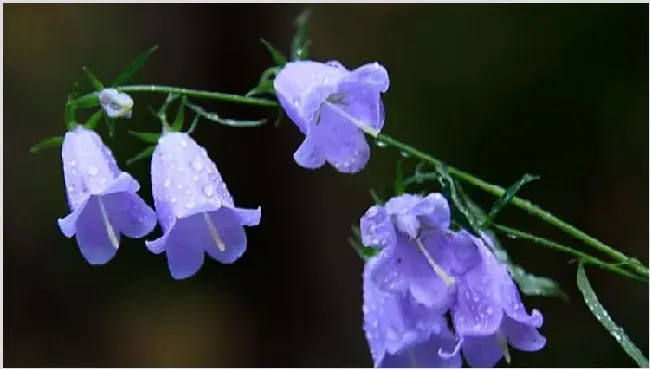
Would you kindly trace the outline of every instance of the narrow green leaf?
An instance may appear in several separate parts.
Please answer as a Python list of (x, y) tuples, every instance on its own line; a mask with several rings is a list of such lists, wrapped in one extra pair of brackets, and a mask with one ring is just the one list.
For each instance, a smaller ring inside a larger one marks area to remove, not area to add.
[(194, 131), (200, 119), (200, 115), (196, 114), (187, 132), (188, 135), (191, 135)]
[(80, 97), (74, 100), (71, 100), (71, 105), (74, 105), (74, 107), (83, 108), (91, 108), (99, 106), (100, 104), (97, 92), (93, 92)]
[(509, 204), (521, 188), (524, 185), (532, 181), (539, 179), (539, 176), (537, 176), (526, 173), (514, 184), (508, 188), (504, 194), (496, 201), (489, 213), (488, 217), (483, 224), (483, 226), (488, 226), (492, 224), (496, 216), (505, 206)]
[(187, 105), (187, 100), (186, 96), (181, 97), (181, 101), (178, 109), (177, 114), (171, 128), (173, 132), (180, 132), (182, 129), (184, 121), (185, 109), (186, 103)]
[(154, 44), (154, 46), (140, 54), (115, 80), (111, 85), (115, 87), (122, 85), (128, 81), (135, 73), (141, 69), (153, 53), (157, 50), (158, 46)]
[(51, 137), (44, 139), (32, 146), (29, 149), (31, 153), (37, 153), (44, 149), (50, 148), (59, 147), (61, 146), (63, 141), (63, 137), (59, 136), (53, 136), (55, 137)]
[(103, 113), (103, 109), (100, 109), (94, 113), (86, 122), (83, 126), (87, 129), (94, 130), (101, 118)]
[(127, 166), (129, 166), (138, 161), (151, 157), (155, 149), (155, 146), (151, 146), (146, 148), (141, 152), (126, 162)]
[(598, 299), (588, 280), (585, 272), (583, 263), (581, 261), (578, 266), (577, 275), (577, 286), (583, 295), (585, 303), (589, 309), (596, 318), (608, 331), (622, 347), (627, 354), (642, 368), (648, 368), (649, 364), (648, 359), (644, 357), (641, 351), (631, 340), (624, 331), (614, 322)]
[(309, 8), (305, 8), (296, 19), (296, 32), (292, 41), (291, 54), (291, 59), (295, 61), (298, 60), (305, 60), (308, 58), (310, 42), (307, 40), (308, 26), (309, 19), (311, 15), (311, 11)]
[(137, 132), (134, 131), (129, 131), (128, 133), (134, 136), (142, 141), (146, 143), (157, 144), (159, 139), (161, 135), (160, 133)]
[(102, 83), (90, 70), (90, 69), (83, 65), (82, 69), (88, 79), (93, 87), (96, 91), (100, 91), (104, 89), (104, 87)]
[(260, 82), (259, 85), (249, 91), (245, 96), (250, 97), (250, 96), (266, 94), (266, 93), (271, 94), (275, 93), (274, 88), (274, 84), (272, 80), (267, 80)]
[(527, 272), (519, 265), (512, 263), (508, 263), (508, 268), (513, 278), (524, 295), (531, 296), (559, 297), (566, 301), (569, 301), (569, 297), (561, 288), (557, 282), (549, 278), (536, 276)]
[(115, 128), (116, 122), (115, 124), (115, 119), (111, 118), (106, 115), (104, 115), (104, 121), (107, 127), (109, 135), (110, 138), (114, 137), (115, 132)]
[(405, 190), (404, 179), (404, 174), (402, 168), (402, 160), (398, 160), (397, 162), (396, 169), (396, 176), (394, 185), (395, 189), (395, 193), (398, 197), (399, 196), (403, 194)]
[(279, 106), (278, 109), (278, 111), (276, 119), (274, 123), (274, 127), (276, 128), (279, 127), (285, 115), (285, 113), (281, 106)]
[(257, 127), (262, 125), (266, 123), (266, 120), (248, 121), (229, 119), (220, 117), (215, 113), (205, 111), (204, 109), (191, 103), (185, 104), (197, 114), (211, 121), (228, 126), (233, 127)]
[(452, 220), (465, 229), (477, 237), (481, 237), (480, 230), (481, 232), (480, 223), (468, 209), (457, 189), (455, 180), (450, 176), (444, 164), (436, 165), (436, 171), (438, 175), (438, 180), (442, 187), (442, 192), (450, 203), (452, 216)]
[(263, 39), (260, 39), (262, 43), (266, 46), (270, 53), (274, 62), (277, 66), (282, 67), (286, 64), (287, 61), (285, 56), (272, 46), (270, 43)]
[(385, 203), (384, 201), (377, 193), (374, 189), (370, 189), (370, 194), (373, 200), (376, 205), (382, 205)]

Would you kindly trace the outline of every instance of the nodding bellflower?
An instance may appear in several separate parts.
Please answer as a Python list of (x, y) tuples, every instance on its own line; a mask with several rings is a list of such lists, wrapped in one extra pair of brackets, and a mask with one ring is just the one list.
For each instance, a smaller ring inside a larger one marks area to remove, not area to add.
[(152, 156), (151, 169), (153, 195), (157, 214), (163, 230), (163, 236), (146, 244), (151, 252), (158, 254), (165, 250), (172, 278), (179, 279), (190, 277), (198, 271), (204, 262), (204, 253), (222, 263), (232, 263), (242, 256), (246, 248), (247, 238), (243, 226), (254, 226), (259, 224), (261, 216), (261, 209), (244, 209), (235, 207), (234, 202), (215, 164), (210, 160), (205, 149), (197, 144), (187, 133), (177, 132), (166, 132), (160, 138)]
[(529, 316), (526, 311), (516, 286), (505, 265), (500, 263), (490, 249), (483, 241), (476, 239), (482, 259), (479, 265), (465, 274), (458, 283), (456, 302), (451, 310), (455, 332), (462, 341), (462, 354), (472, 367), (493, 367), (505, 356), (506, 360), (510, 361), (508, 345), (523, 351), (537, 351), (545, 347), (546, 339), (537, 330), (543, 325), (543, 315), (534, 308)]
[(374, 270), (377, 266), (377, 258), (369, 259), (364, 267), (363, 280), (363, 301), (364, 329), (375, 367), (461, 367), (461, 360), (455, 337), (448, 327), (445, 319), (440, 311), (436, 312), (416, 303), (408, 294), (394, 294), (383, 291), (376, 285), (372, 277)]
[(364, 168), (369, 159), (370, 149), (363, 132), (375, 137), (384, 126), (384, 110), (380, 95), (386, 92), (389, 86), (389, 77), (385, 68), (377, 63), (366, 64), (352, 71), (348, 70), (338, 62), (321, 63), (312, 61), (297, 61), (287, 63), (274, 79), (274, 88), (279, 101), (288, 116), (306, 137), (293, 156), (298, 165), (310, 169), (319, 168), (327, 162), (340, 172), (347, 173), (356, 173)]
[(132, 115), (132, 111), (134, 103), (132, 98), (128, 94), (119, 92), (119, 91), (113, 88), (108, 88), (99, 92), (98, 96), (100, 104), (106, 113), (108, 117), (113, 118), (123, 117), (129, 119)]
[(58, 224), (63, 234), (69, 238), (75, 235), (82, 255), (91, 264), (105, 264), (114, 256), (118, 248), (121, 234), (131, 238), (140, 238), (151, 232), (156, 224), (156, 216), (153, 210), (138, 196), (139, 184), (132, 176), (120, 170), (109, 148), (103, 144), (100, 136), (91, 130), (79, 126), (66, 133), (62, 146), (62, 160), (68, 201), (71, 212), (67, 217), (58, 220)]
[(424, 197), (418, 195), (406, 194), (390, 199), (384, 206), (372, 206), (361, 219), (360, 227), (363, 244), (381, 248), (372, 277), (379, 288), (387, 292), (402, 293), (408, 292), (416, 302), (437, 310), (445, 311), (453, 302), (456, 280), (479, 263), (480, 255), (473, 239), (465, 232), (457, 232), (450, 230), (450, 210), (446, 199), (441, 194), (435, 193)]

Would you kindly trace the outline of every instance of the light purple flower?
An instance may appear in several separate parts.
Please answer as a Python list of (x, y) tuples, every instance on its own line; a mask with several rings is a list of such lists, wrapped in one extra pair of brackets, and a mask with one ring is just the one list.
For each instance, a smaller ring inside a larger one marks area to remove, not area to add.
[(429, 309), (416, 303), (406, 294), (399, 294), (387, 293), (376, 286), (372, 277), (374, 270), (377, 266), (377, 258), (372, 258), (365, 264), (363, 279), (363, 299), (364, 329), (375, 367), (461, 367), (459, 348), (454, 336), (449, 329), (442, 312)]
[(103, 144), (99, 135), (92, 131), (79, 126), (65, 134), (62, 149), (62, 158), (68, 201), (71, 213), (57, 222), (62, 232), (66, 237), (75, 236), (82, 254), (90, 264), (106, 264), (115, 254), (119, 245), (120, 233), (131, 238), (140, 238), (152, 231), (156, 223), (155, 212), (136, 194), (139, 190), (139, 183), (127, 173), (120, 170), (109, 148)]
[(384, 126), (384, 110), (380, 95), (388, 90), (389, 78), (386, 69), (378, 63), (366, 64), (352, 71), (348, 70), (338, 62), (321, 63), (312, 61), (298, 61), (287, 63), (274, 79), (274, 87), (279, 101), (288, 116), (306, 137), (302, 144), (294, 154), (294, 159), (300, 166), (310, 169), (320, 168), (327, 162), (340, 172), (355, 173), (364, 168), (369, 158), (370, 150), (363, 132), (375, 137)]
[(108, 88), (99, 92), (98, 96), (100, 104), (105, 111), (108, 117), (113, 118), (123, 117), (128, 119), (132, 117), (133, 99), (128, 94), (119, 92), (119, 91), (113, 88)]
[(369, 209), (359, 222), (363, 244), (383, 248), (376, 258), (376, 266), (373, 270), (372, 278), (379, 288), (387, 292), (402, 293), (408, 292), (417, 302), (431, 308), (444, 310), (450, 307), (453, 302), (456, 279), (478, 264), (481, 259), (473, 239), (464, 232), (455, 232), (450, 230), (450, 213), (447, 201), (441, 194), (431, 194), (424, 198), (417, 195), (405, 194), (391, 199), (383, 206), (374, 206)]
[(205, 251), (212, 258), (222, 263), (232, 263), (242, 256), (246, 248), (247, 238), (243, 226), (254, 226), (260, 223), (261, 209), (244, 209), (235, 207), (234, 202), (214, 163), (210, 160), (205, 149), (198, 145), (188, 134), (179, 132), (167, 132), (161, 136), (153, 154), (151, 171), (154, 202), (157, 214), (164, 233), (160, 239), (146, 243), (149, 250), (157, 254), (165, 250), (172, 278), (181, 279), (194, 275), (203, 264)]
[(481, 240), (476, 240), (483, 259), (478, 266), (462, 276), (458, 283), (456, 302), (451, 310), (455, 332), (463, 340), (462, 352), (469, 364), (475, 367), (493, 367), (505, 356), (509, 360), (507, 345), (523, 351), (537, 351), (545, 347), (546, 339), (537, 330), (543, 325), (543, 318), (540, 312), (534, 308), (529, 316), (522, 303), (517, 288), (508, 272), (506, 265), (499, 263), (491, 250)]

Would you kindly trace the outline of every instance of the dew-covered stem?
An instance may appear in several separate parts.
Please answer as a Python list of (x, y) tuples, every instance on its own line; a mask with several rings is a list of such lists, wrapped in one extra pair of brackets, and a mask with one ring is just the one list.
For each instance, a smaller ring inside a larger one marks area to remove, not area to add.
[[(582, 241), (586, 244), (608, 255), (617, 262), (624, 263), (637, 274), (643, 277), (646, 282), (649, 275), (648, 268), (638, 262), (630, 262), (632, 259), (615, 249), (590, 236), (548, 212), (533, 204), (529, 201), (518, 197), (512, 197), (511, 204), (531, 214), (560, 229), (566, 233)], [(380, 133), (376, 137), (377, 141), (396, 148), (402, 152), (406, 152), (413, 157), (423, 160), (435, 166), (440, 166), (443, 162), (411, 146), (403, 143), (389, 136)], [(448, 173), (458, 179), (475, 186), (497, 197), (501, 197), (507, 190), (499, 186), (490, 184), (470, 174), (449, 166), (447, 168)]]
[(551, 248), (571, 255), (579, 259), (584, 263), (596, 265), (611, 272), (640, 281), (648, 283), (648, 279), (646, 277), (645, 279), (622, 268), (620, 265), (607, 263), (602, 260), (590, 255), (574, 249), (568, 246), (563, 245), (550, 240), (535, 236), (525, 232), (501, 225), (494, 225), (493, 228), (502, 233), (510, 237), (521, 238), (543, 246)]
[[(128, 85), (126, 86), (120, 86), (116, 88), (122, 92), (132, 93), (137, 92), (149, 92), (169, 94), (174, 94), (214, 100), (252, 105), (274, 107), (279, 105), (276, 101), (245, 96), (243, 95), (230, 94), (217, 92), (160, 85)], [(88, 100), (90, 96), (98, 94), (94, 92), (77, 98), (72, 102)]]

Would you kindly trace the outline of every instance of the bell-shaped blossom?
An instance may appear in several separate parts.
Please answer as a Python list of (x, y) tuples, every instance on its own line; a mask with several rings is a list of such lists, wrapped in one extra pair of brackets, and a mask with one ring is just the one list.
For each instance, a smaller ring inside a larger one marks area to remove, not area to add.
[(119, 91), (113, 88), (107, 88), (99, 92), (98, 96), (100, 104), (106, 113), (108, 117), (113, 118), (123, 117), (124, 118), (131, 118), (132, 114), (132, 110), (134, 103), (132, 98), (128, 94), (119, 92)]
[(377, 264), (373, 271), (372, 278), (379, 288), (387, 292), (404, 293), (408, 292), (415, 301), (428, 307), (444, 310), (450, 307), (453, 302), (456, 280), (479, 263), (480, 257), (475, 241), (465, 232), (455, 232), (449, 229), (450, 221), (450, 211), (446, 199), (440, 194), (431, 194), (426, 197), (408, 194), (390, 199), (384, 206), (374, 206), (369, 209), (359, 222), (363, 244), (382, 248), (376, 259)]
[(110, 149), (102, 143), (100, 136), (91, 130), (79, 126), (73, 130), (66, 133), (62, 146), (62, 160), (68, 200), (71, 214), (57, 221), (62, 232), (67, 237), (75, 236), (82, 254), (90, 264), (104, 264), (114, 256), (118, 248), (121, 234), (133, 238), (141, 238), (152, 231), (156, 223), (156, 214), (140, 197), (137, 193), (140, 187), (138, 182), (129, 174), (121, 171), (117, 165)]
[(545, 347), (546, 339), (537, 330), (543, 325), (543, 318), (539, 310), (533, 309), (530, 316), (526, 311), (516, 286), (508, 272), (506, 265), (499, 263), (491, 250), (481, 240), (477, 240), (482, 260), (478, 266), (464, 274), (458, 282), (456, 300), (451, 311), (455, 333), (463, 341), (462, 348), (463, 355), (472, 367), (494, 367), (504, 356), (509, 360), (508, 345), (523, 351), (537, 351)]
[(389, 88), (389, 77), (385, 68), (377, 63), (366, 64), (352, 71), (348, 70), (338, 62), (321, 63), (312, 61), (298, 61), (287, 63), (274, 79), (274, 88), (279, 101), (288, 116), (306, 137), (294, 155), (294, 159), (300, 166), (310, 169), (319, 168), (327, 162), (340, 172), (347, 173), (355, 173), (364, 168), (370, 156), (370, 149), (363, 132), (375, 137), (384, 126), (384, 111), (381, 95)]
[(398, 294), (388, 293), (379, 288), (374, 282), (372, 276), (377, 265), (377, 259), (373, 258), (366, 263), (363, 275), (363, 297), (364, 329), (375, 367), (461, 367), (461, 361), (458, 343), (448, 327), (442, 311), (431, 310), (417, 303), (407, 294)]
[(198, 145), (188, 134), (180, 132), (168, 132), (163, 134), (159, 140), (152, 157), (151, 171), (153, 194), (157, 214), (164, 233), (160, 239), (146, 243), (149, 250), (155, 253), (166, 252), (169, 268), (173, 278), (180, 279), (192, 276), (199, 270), (204, 261), (204, 253), (222, 263), (232, 263), (242, 256), (246, 248), (247, 238), (243, 226), (254, 226), (260, 223), (261, 209), (244, 209), (235, 207), (234, 202), (214, 162), (210, 160), (205, 149)]

